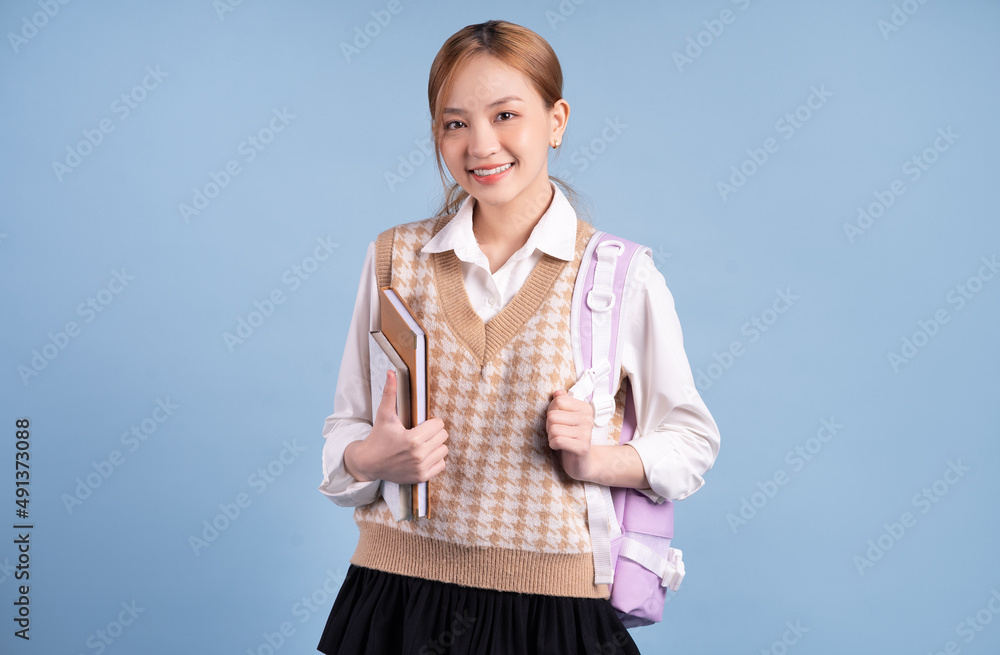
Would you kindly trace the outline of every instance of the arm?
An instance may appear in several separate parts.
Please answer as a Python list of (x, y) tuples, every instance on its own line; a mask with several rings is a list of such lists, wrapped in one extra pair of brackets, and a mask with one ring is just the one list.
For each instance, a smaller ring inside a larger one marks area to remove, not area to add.
[(565, 390), (556, 390), (548, 411), (546, 427), (550, 446), (558, 452), (559, 461), (566, 473), (575, 479), (610, 486), (636, 488), (656, 502), (684, 499), (703, 485), (702, 475), (711, 467), (718, 453), (720, 440), (717, 426), (697, 392), (683, 346), (682, 334), (673, 299), (663, 278), (648, 255), (642, 255), (635, 264), (645, 268), (630, 276), (634, 283), (625, 290), (625, 312), (622, 325), (622, 365), (631, 383), (637, 418), (636, 432), (626, 445), (592, 445), (593, 405), (569, 396)]
[(638, 453), (650, 488), (641, 490), (653, 500), (680, 500), (689, 496), (704, 484), (703, 475), (714, 463), (720, 447), (719, 429), (697, 390), (684, 348), (681, 327), (675, 310), (674, 301), (662, 275), (647, 254), (639, 259), (639, 264), (647, 267), (648, 275), (636, 276), (646, 281), (637, 284), (626, 306), (630, 314), (622, 354), (622, 364), (629, 377), (635, 403), (637, 426), (632, 441), (620, 448), (632, 448)]
[[(366, 438), (372, 429), (372, 413), (369, 374), (368, 332), (378, 321), (378, 293), (374, 270), (374, 243), (370, 243), (364, 262), (358, 291), (341, 363), (334, 402), (334, 413), (326, 418), (322, 434), (325, 440), (322, 459), (323, 479), (318, 489), (338, 505), (348, 507), (368, 504), (378, 499), (380, 480), (363, 480), (364, 474), (349, 465), (356, 462), (350, 457), (355, 447), (351, 445)], [(348, 456), (345, 463), (345, 453), (350, 445)]]

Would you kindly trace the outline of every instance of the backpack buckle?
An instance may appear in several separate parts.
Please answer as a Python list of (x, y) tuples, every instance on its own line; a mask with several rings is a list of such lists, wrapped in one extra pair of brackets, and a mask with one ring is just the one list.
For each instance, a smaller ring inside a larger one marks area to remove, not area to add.
[(597, 364), (586, 370), (568, 391), (569, 395), (579, 400), (588, 400), (595, 391), (598, 380), (609, 374), (611, 369), (610, 364), (606, 359), (602, 362)]
[(609, 311), (614, 307), (617, 298), (613, 292), (615, 266), (618, 258), (625, 250), (624, 242), (617, 240), (607, 240), (598, 244), (595, 253), (597, 264), (595, 269), (593, 286), (587, 294), (587, 305), (592, 311), (601, 313)]
[(674, 548), (669, 548), (662, 576), (661, 586), (668, 587), (673, 591), (677, 591), (685, 575), (685, 568), (682, 559), (682, 550)]
[(614, 398), (606, 394), (602, 394), (596, 397), (596, 394), (592, 401), (595, 411), (594, 424), (600, 427), (607, 425), (615, 411), (616, 406)]
[(603, 313), (609, 311), (614, 307), (616, 300), (615, 294), (609, 290), (607, 293), (598, 294), (595, 287), (588, 292), (586, 301), (589, 308), (594, 312)]

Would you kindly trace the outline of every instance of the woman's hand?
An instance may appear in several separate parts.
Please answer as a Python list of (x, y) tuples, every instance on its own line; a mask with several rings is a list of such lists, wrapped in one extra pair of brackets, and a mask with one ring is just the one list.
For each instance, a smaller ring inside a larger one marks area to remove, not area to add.
[(397, 385), (395, 371), (389, 371), (380, 404), (375, 413), (371, 432), (364, 440), (353, 442), (344, 451), (345, 470), (358, 481), (385, 480), (401, 484), (409, 484), (427, 481), (445, 469), (446, 442), (448, 435), (440, 418), (430, 418), (414, 428), (406, 429), (400, 421), (396, 412)]
[(593, 477), (595, 468), (594, 453), (591, 444), (594, 421), (594, 409), (590, 402), (573, 398), (564, 388), (553, 392), (553, 399), (548, 406), (546, 424), (549, 446), (557, 453), (559, 461), (567, 475), (577, 480), (588, 480)]

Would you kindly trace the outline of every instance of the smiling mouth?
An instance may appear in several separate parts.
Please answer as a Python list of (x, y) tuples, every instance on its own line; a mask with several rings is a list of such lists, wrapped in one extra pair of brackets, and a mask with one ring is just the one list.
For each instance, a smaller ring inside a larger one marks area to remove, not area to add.
[(484, 177), (496, 174), (504, 171), (513, 166), (513, 163), (508, 163), (494, 168), (486, 169), (473, 169), (470, 171), (478, 177)]

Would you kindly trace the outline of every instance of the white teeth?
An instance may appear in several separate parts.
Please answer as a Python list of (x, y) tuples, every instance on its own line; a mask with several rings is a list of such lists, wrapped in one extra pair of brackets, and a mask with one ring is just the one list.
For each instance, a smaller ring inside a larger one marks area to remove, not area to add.
[(513, 165), (509, 163), (492, 169), (473, 169), (473, 172), (478, 176), (486, 176), (495, 174), (503, 171), (507, 169)]

